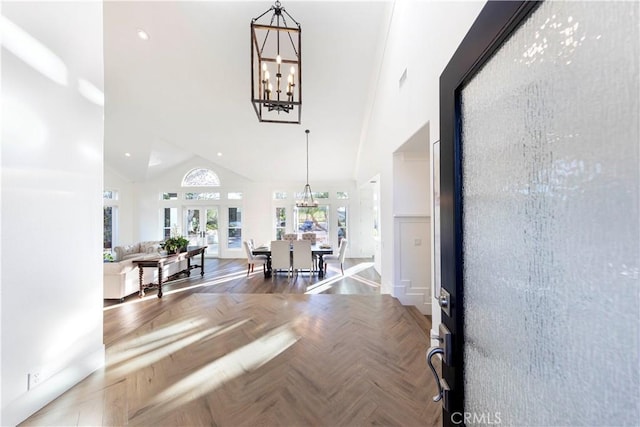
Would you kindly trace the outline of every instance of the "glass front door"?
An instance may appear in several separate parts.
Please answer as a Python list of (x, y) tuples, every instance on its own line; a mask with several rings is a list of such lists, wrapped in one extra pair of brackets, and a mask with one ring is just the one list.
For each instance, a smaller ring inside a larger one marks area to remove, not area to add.
[(497, 424), (519, 426), (586, 425), (637, 425), (639, 419), (640, 271), (639, 81), (639, 2), (555, 2), (540, 3), (488, 2), (441, 77), (441, 284), (444, 292), (440, 294), (443, 346), (443, 421), (445, 425), (482, 425)]
[(184, 217), (184, 227), (190, 246), (208, 246), (204, 256), (211, 257), (217, 257), (219, 253), (218, 222), (218, 207), (213, 206), (189, 207), (185, 208)]

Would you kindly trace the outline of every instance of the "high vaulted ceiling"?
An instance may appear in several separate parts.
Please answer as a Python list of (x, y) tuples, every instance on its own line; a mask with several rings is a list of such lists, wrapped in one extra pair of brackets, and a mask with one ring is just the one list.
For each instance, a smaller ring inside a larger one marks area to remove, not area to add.
[[(105, 165), (132, 181), (144, 181), (194, 156), (199, 156), (254, 181), (298, 181), (305, 176), (305, 129), (309, 129), (309, 177), (312, 181), (353, 179), (361, 137), (369, 106), (372, 101), (391, 10), (390, 2), (379, 1), (334, 2), (322, 1), (284, 1), (281, 5), (301, 24), (303, 83), (302, 125), (259, 123), (251, 103), (250, 50), (250, 21), (271, 7), (272, 2), (216, 1), (182, 2), (125, 2), (109, 1), (104, 3), (105, 121)], [(146, 31), (151, 38), (145, 41), (136, 36), (138, 28)]]

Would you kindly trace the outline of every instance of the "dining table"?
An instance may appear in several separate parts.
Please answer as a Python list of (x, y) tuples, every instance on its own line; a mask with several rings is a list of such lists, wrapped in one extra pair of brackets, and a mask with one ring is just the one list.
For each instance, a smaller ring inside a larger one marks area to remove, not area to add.
[[(333, 250), (331, 246), (317, 243), (311, 245), (312, 255), (318, 257), (318, 277), (320, 278), (324, 277), (324, 267), (323, 256), (333, 254)], [(272, 272), (271, 259), (271, 250), (269, 245), (267, 244), (252, 248), (253, 255), (263, 255), (267, 257), (266, 268), (264, 274), (265, 278), (271, 277)], [(292, 246), (289, 250), (293, 251)]]

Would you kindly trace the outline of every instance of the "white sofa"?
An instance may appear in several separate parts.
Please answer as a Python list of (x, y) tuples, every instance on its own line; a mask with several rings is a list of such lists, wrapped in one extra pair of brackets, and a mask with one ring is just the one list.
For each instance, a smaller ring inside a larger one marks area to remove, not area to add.
[[(105, 262), (103, 265), (103, 299), (118, 299), (123, 301), (125, 297), (139, 291), (140, 286), (139, 275), (139, 270), (136, 264), (131, 261), (135, 259), (152, 258), (160, 255), (159, 248), (159, 242), (142, 242), (136, 245), (132, 245), (113, 248), (116, 255), (116, 261), (112, 262)], [(163, 280), (187, 268), (187, 260), (165, 266), (163, 270)], [(143, 284), (157, 283), (158, 279), (158, 270), (155, 268), (144, 268), (143, 280)], [(138, 252), (143, 249), (145, 252)]]
[(163, 243), (160, 241), (145, 241), (130, 245), (118, 246), (114, 247), (115, 261), (121, 261), (129, 259), (140, 258), (150, 254), (154, 255), (158, 255), (161, 250), (160, 244)]

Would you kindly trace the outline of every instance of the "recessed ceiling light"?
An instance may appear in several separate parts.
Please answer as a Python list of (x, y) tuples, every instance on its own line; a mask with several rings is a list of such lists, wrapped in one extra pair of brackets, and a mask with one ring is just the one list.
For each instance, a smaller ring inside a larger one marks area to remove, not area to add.
[(140, 39), (145, 40), (149, 40), (150, 36), (149, 38), (148, 32), (147, 34), (144, 30), (138, 28), (137, 33)]
[(131, 154), (128, 152), (127, 151), (124, 155), (127, 157), (131, 157)]
[(221, 157), (219, 156), (222, 156), (222, 154), (223, 153), (219, 152), (218, 151), (217, 156)]

